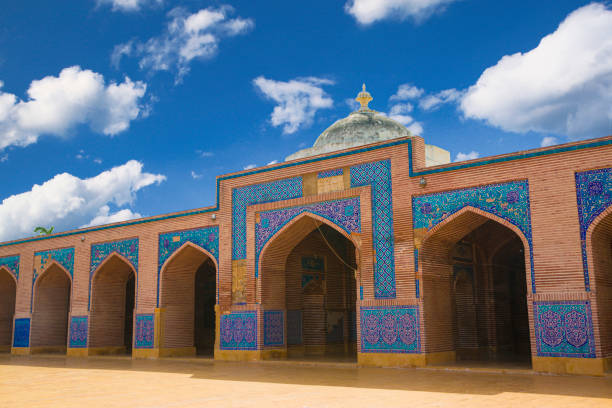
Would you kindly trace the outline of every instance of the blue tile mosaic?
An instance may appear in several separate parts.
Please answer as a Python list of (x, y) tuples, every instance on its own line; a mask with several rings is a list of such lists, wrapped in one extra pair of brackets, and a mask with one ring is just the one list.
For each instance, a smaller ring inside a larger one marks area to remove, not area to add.
[(302, 328), (302, 310), (287, 310), (287, 345), (300, 345), (303, 343)]
[(317, 215), (330, 221), (341, 228), (348, 234), (361, 231), (360, 201), (359, 197), (352, 197), (352, 198), (328, 201), (299, 206), (267, 211), (259, 213), (260, 218), (260, 222), (255, 225), (255, 258), (256, 262), (255, 275), (258, 276), (259, 259), (264, 246), (275, 233), (297, 216), (306, 212)]
[(135, 335), (135, 348), (153, 348), (154, 344), (154, 314), (136, 314)]
[(20, 257), (21, 256), (17, 255), (16, 256), (12, 256), (0, 258), (0, 267), (4, 267), (11, 273), (12, 273), (16, 280), (18, 280), (19, 276), (19, 269)]
[(264, 346), (284, 346), (284, 320), (283, 311), (264, 311)]
[(532, 292), (535, 293), (535, 284), (530, 204), (529, 191), (529, 185), (527, 179), (505, 183), (487, 185), (413, 197), (412, 202), (413, 226), (414, 230), (423, 229), (429, 230), (453, 214), (466, 207), (470, 206), (492, 214), (503, 219), (516, 226), (524, 235), (529, 245)]
[(30, 318), (19, 318), (14, 320), (14, 332), (13, 347), (29, 347), (30, 331)]
[(536, 336), (537, 352), (538, 356), (549, 357), (562, 357), (595, 358), (595, 345), (590, 303), (586, 301), (553, 301), (543, 302), (534, 302), (534, 316)]
[(40, 256), (40, 264), (34, 264), (33, 282), (41, 274), (46, 268), (51, 260), (55, 261), (66, 269), (72, 278), (74, 271), (74, 257), (75, 251), (73, 247), (71, 248), (67, 248), (37, 252), (34, 254), (35, 258)]
[(590, 292), (590, 287), (587, 255), (586, 246), (586, 235), (588, 230), (594, 219), (612, 205), (612, 168), (594, 170), (583, 172), (575, 173), (578, 214), (580, 226), (581, 243), (585, 289)]
[(344, 169), (341, 168), (337, 169), (327, 170), (319, 172), (318, 171), (317, 177), (320, 178), (326, 178), (343, 175), (343, 170)]
[(374, 292), (375, 298), (395, 298), (396, 292), (394, 246), (393, 210), (392, 197), (391, 167), (390, 160), (361, 164), (350, 168), (351, 187), (371, 186), (372, 207), (373, 239), (376, 261), (374, 275)]
[(251, 205), (290, 199), (297, 198), (302, 196), (302, 177), (294, 177), (280, 180), (269, 183), (248, 186), (237, 188), (232, 191), (232, 260), (240, 260), (246, 258), (246, 208)]
[(88, 316), (77, 316), (75, 317), (71, 317), (70, 328), (69, 347), (74, 348), (87, 348), (88, 328)]
[(101, 263), (113, 253), (117, 253), (125, 258), (133, 267), (135, 271), (138, 271), (139, 242), (138, 238), (94, 244), (91, 246), (90, 276), (92, 275)]
[[(214, 257), (218, 266), (219, 260), (219, 226), (213, 226), (200, 228), (159, 234), (158, 257), (157, 286), (157, 304), (159, 307), (159, 299), (160, 277), (161, 271), (164, 264), (173, 254), (187, 242), (194, 244), (207, 251)], [(217, 271), (217, 283), (218, 281), (218, 269)], [(217, 302), (218, 300), (218, 288), (217, 290)]]
[(361, 307), (361, 352), (420, 353), (419, 310), (418, 306), (385, 306), (381, 307)]
[(257, 350), (257, 313), (254, 311), (246, 311), (244, 312), (234, 312), (230, 314), (221, 316), (220, 327), (220, 348), (224, 350)]

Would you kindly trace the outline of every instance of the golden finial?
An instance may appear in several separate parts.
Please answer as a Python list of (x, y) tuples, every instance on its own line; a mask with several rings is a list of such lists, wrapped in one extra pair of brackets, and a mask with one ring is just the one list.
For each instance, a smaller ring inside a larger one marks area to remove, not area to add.
[(370, 111), (369, 107), (368, 106), (369, 102), (373, 100), (372, 96), (366, 91), (366, 87), (365, 82), (362, 87), (362, 92), (359, 93), (356, 99), (356, 101), (360, 103), (361, 107), (360, 107), (359, 111)]

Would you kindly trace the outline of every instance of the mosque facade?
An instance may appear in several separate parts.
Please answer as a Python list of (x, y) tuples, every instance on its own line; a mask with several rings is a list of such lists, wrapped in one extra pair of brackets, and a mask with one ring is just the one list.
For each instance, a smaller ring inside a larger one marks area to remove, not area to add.
[(133, 358), (209, 355), (219, 360), (247, 360), (342, 357), (356, 360), (360, 366), (407, 367), (467, 361), (517, 362), (540, 372), (601, 375), (612, 366), (612, 136), (451, 164), (448, 152), (410, 134), (404, 126), (368, 108), (370, 97), (365, 90), (357, 96), (362, 108), (323, 131), (313, 147), (295, 153), (285, 162), (217, 177), (217, 203), (210, 207), (7, 242), (0, 244), (0, 349), (18, 355), (57, 352), (79, 357), (130, 352)]

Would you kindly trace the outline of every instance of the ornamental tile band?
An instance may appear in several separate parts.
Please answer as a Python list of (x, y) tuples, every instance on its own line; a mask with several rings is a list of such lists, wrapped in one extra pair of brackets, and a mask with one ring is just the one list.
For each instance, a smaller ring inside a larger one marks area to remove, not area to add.
[(33, 283), (37, 278), (47, 267), (52, 260), (54, 260), (66, 269), (72, 278), (73, 277), (74, 269), (74, 255), (75, 251), (73, 247), (71, 248), (67, 248), (52, 250), (37, 252), (34, 255), (34, 266)]
[(326, 219), (339, 226), (348, 234), (361, 231), (360, 200), (358, 196), (353, 198), (336, 200), (316, 203), (302, 206), (291, 207), (277, 210), (272, 210), (259, 213), (260, 218), (260, 222), (255, 225), (255, 246), (256, 252), (255, 259), (256, 261), (255, 276), (258, 277), (259, 260), (262, 250), (271, 237), (297, 216), (306, 212), (314, 214)]
[(221, 316), (220, 327), (220, 348), (223, 350), (257, 350), (257, 313), (254, 311), (248, 311), (244, 312), (236, 312), (226, 315)]
[(302, 177), (294, 177), (273, 182), (237, 188), (232, 191), (232, 260), (240, 260), (246, 258), (246, 210), (249, 205), (259, 204), (290, 199), (297, 198), (302, 196)]
[(16, 256), (12, 256), (0, 258), (0, 267), (3, 267), (7, 269), (14, 276), (17, 281), (19, 277), (19, 269), (20, 257), (21, 256), (17, 255)]
[(214, 257), (218, 266), (219, 258), (219, 226), (212, 226), (206, 227), (166, 233), (159, 235), (158, 254), (157, 289), (157, 304), (159, 307), (159, 298), (160, 278), (161, 270), (167, 260), (180, 248), (187, 242), (194, 244), (207, 251)]
[(14, 326), (14, 332), (13, 347), (29, 347), (30, 325), (30, 318), (19, 318), (15, 319)]
[(77, 317), (71, 317), (70, 328), (69, 343), (69, 347), (74, 348), (87, 348), (88, 326), (88, 316), (79, 316)]
[(264, 346), (284, 346), (284, 320), (283, 311), (264, 311)]
[(136, 314), (135, 333), (135, 348), (153, 348), (154, 344), (154, 314)]
[(535, 293), (535, 284), (531, 220), (529, 186), (527, 179), (499, 184), (494, 184), (430, 194), (413, 197), (412, 201), (413, 227), (415, 231), (421, 230), (428, 231), (453, 214), (466, 207), (471, 206), (499, 217), (516, 226), (524, 235), (528, 242), (530, 255), (530, 268), (532, 288), (532, 292)]
[(343, 175), (343, 170), (344, 169), (340, 168), (339, 169), (335, 169), (322, 171), (317, 173), (317, 177), (320, 178), (326, 178)]
[(595, 358), (595, 345), (590, 303), (589, 301), (560, 301), (558, 302), (534, 302), (534, 314), (537, 350), (538, 356), (549, 357), (564, 357)]
[(578, 214), (580, 225), (580, 234), (582, 251), (583, 269), (585, 285), (586, 291), (590, 291), (590, 287), (587, 255), (586, 246), (586, 235), (588, 230), (594, 219), (607, 209), (612, 203), (612, 168), (594, 170), (583, 172), (575, 173)]
[(373, 237), (376, 260), (374, 275), (374, 290), (375, 298), (395, 298), (396, 294), (395, 269), (393, 213), (391, 175), (391, 167), (390, 160), (367, 163), (351, 167), (350, 171), (351, 181), (351, 187), (356, 187), (370, 185), (372, 196), (372, 209)]
[(117, 253), (129, 261), (135, 271), (138, 271), (139, 242), (138, 238), (94, 244), (91, 246), (90, 277), (91, 277), (100, 264), (113, 253)]
[(361, 307), (361, 352), (381, 353), (420, 353), (419, 315), (419, 311), (418, 306), (403, 306), (391, 307)]

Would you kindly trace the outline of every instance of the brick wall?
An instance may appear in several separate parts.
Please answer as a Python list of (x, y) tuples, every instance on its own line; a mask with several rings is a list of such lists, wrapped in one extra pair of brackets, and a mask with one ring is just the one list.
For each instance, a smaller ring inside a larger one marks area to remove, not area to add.
[(12, 274), (4, 268), (0, 268), (0, 346), (10, 346), (12, 343), (11, 339), (13, 323), (13, 318), (15, 305), (16, 291), (16, 282)]
[(31, 324), (30, 347), (66, 346), (67, 342), (68, 318), (70, 298), (70, 291), (71, 283), (69, 275), (56, 264), (52, 264), (49, 268), (40, 275), (36, 281), (34, 289), (35, 295), (33, 301), (33, 307)]

